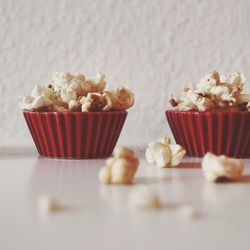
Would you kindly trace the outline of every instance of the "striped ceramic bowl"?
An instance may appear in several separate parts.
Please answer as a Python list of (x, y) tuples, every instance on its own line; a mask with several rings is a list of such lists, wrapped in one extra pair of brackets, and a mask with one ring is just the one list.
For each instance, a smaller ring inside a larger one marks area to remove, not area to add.
[(82, 158), (102, 158), (110, 156), (115, 146), (127, 116), (127, 111), (103, 112), (42, 112), (24, 111), (23, 113), (37, 149), (40, 155), (48, 157), (81, 159)]
[(186, 150), (189, 156), (201, 157), (209, 151), (218, 155), (222, 154), (233, 157), (242, 158), (250, 158), (250, 112), (244, 111), (229, 112), (223, 111), (219, 111), (215, 112), (211, 111), (204, 112), (188, 111), (184, 111), (166, 110), (166, 116), (175, 139), (177, 143), (183, 146)]

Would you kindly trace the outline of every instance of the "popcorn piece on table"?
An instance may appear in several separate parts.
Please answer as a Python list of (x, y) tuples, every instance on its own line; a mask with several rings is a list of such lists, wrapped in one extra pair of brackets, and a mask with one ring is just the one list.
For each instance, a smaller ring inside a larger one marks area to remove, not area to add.
[(136, 210), (155, 209), (160, 209), (162, 205), (161, 206), (161, 202), (157, 194), (152, 190), (143, 186), (144, 187), (138, 187), (133, 189), (129, 194), (127, 199), (128, 205), (131, 208)]
[(195, 218), (199, 217), (199, 215), (198, 211), (193, 207), (189, 205), (182, 205), (177, 211), (177, 216), (182, 219), (197, 219)]
[(136, 171), (139, 164), (139, 160), (138, 159), (134, 154), (133, 150), (130, 149), (126, 147), (119, 147), (114, 150), (113, 155), (113, 156), (106, 160), (106, 166), (101, 169), (98, 176), (100, 181), (101, 182), (107, 184), (130, 184)]
[(180, 145), (176, 144), (171, 144), (171, 142), (170, 138), (164, 137), (155, 142), (149, 144), (147, 149), (146, 150), (146, 157), (147, 161), (151, 164), (155, 164), (160, 167), (173, 167), (178, 165), (185, 155), (186, 152)]
[(62, 209), (61, 204), (55, 199), (51, 197), (47, 196), (41, 196), (37, 201), (37, 205), (39, 212), (47, 214), (50, 213), (57, 212)]
[(224, 179), (232, 180), (236, 180), (240, 178), (242, 174), (244, 166), (242, 161), (237, 159), (227, 157), (223, 155), (219, 156), (217, 156), (209, 152), (207, 152), (202, 161), (202, 169), (206, 179), (211, 182), (217, 182)]

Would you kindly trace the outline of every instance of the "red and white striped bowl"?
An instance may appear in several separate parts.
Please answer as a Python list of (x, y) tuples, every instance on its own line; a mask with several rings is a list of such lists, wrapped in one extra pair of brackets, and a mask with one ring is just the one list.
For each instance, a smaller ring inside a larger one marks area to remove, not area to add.
[(35, 143), (37, 149), (40, 155), (48, 157), (63, 158), (72, 158), (76, 159), (85, 158), (102, 158), (110, 156), (116, 144), (127, 116), (127, 111), (103, 112), (42, 112), (24, 111), (23, 113), (31, 134)]
[(223, 154), (228, 156), (240, 158), (250, 158), (250, 112), (244, 111), (232, 112), (220, 111), (216, 112), (210, 111), (205, 112), (185, 111), (166, 110), (166, 116), (175, 139), (177, 143), (183, 146), (189, 156), (200, 157), (204, 156), (208, 151), (219, 155)]

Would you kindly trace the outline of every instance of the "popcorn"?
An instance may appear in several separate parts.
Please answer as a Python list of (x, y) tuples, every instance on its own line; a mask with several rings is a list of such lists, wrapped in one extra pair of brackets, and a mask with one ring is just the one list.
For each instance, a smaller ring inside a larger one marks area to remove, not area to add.
[(213, 154), (208, 152), (204, 157), (202, 163), (202, 169), (206, 179), (211, 182), (216, 182), (225, 179), (232, 180), (236, 180), (241, 177), (243, 170), (243, 162), (240, 160), (227, 157), (223, 155), (219, 156), (217, 156)]
[(178, 165), (185, 155), (186, 152), (180, 145), (176, 144), (171, 144), (171, 142), (170, 138), (164, 137), (155, 142), (149, 144), (147, 149), (146, 150), (146, 155), (145, 155), (148, 162), (148, 163), (153, 164), (155, 163), (157, 166), (162, 167), (173, 167)]
[(68, 109), (63, 106), (53, 103), (48, 109), (48, 111), (55, 112), (65, 112), (70, 111)]
[(134, 97), (132, 93), (128, 90), (124, 88), (120, 88), (115, 92), (104, 91), (104, 93), (96, 94), (98, 93), (88, 93), (87, 97), (83, 96), (80, 101), (82, 105), (82, 112), (93, 111), (100, 111), (119, 110), (123, 110), (127, 109), (133, 105), (134, 103)]
[(131, 191), (128, 196), (127, 200), (128, 204), (129, 207), (136, 210), (141, 210), (156, 209), (160, 209), (162, 205), (160, 200), (156, 193), (150, 189), (147, 188), (143, 186), (144, 187), (138, 187)]
[(248, 103), (246, 107), (248, 108), (250, 104), (250, 100), (249, 102), (250, 98), (250, 94), (239, 94), (238, 97), (239, 102), (244, 104), (248, 102)]
[(22, 102), (20, 105), (20, 108), (23, 109), (31, 110), (44, 108), (50, 106), (53, 102), (49, 99), (45, 97), (41, 96), (36, 97), (28, 96), (27, 97), (23, 97)]
[(219, 110), (223, 109), (232, 110), (240, 110), (245, 111), (247, 110), (246, 106), (250, 99), (250, 95), (242, 94), (243, 86), (245, 82), (245, 76), (241, 73), (237, 73), (222, 75), (215, 71), (209, 73), (204, 77), (200, 81), (194, 89), (186, 88), (182, 91), (182, 94), (180, 98), (173, 96), (171, 97), (170, 102), (171, 105), (179, 110), (186, 111), (190, 110), (197, 111)]
[(94, 93), (88, 93), (88, 95), (86, 97), (84, 96), (80, 99), (81, 107), (82, 112), (95, 111), (101, 111), (103, 108), (105, 104), (104, 103), (104, 98), (102, 94)]
[(222, 100), (223, 101), (234, 102), (236, 100), (233, 96), (231, 92), (231, 90), (230, 86), (222, 85), (218, 86), (216, 86), (211, 88), (210, 92), (216, 96), (217, 98)]
[(197, 219), (195, 218), (199, 217), (199, 215), (198, 211), (196, 209), (189, 205), (182, 205), (178, 210), (177, 212), (177, 216), (182, 219)]
[(105, 77), (105, 75), (101, 75), (99, 74), (94, 78), (90, 78), (80, 73), (75, 74), (77, 75), (72, 75), (68, 72), (56, 72), (53, 77), (53, 79), (55, 82), (56, 86), (61, 87), (59, 88), (67, 87), (77, 91), (78, 94), (86, 95), (87, 93), (94, 92), (100, 92), (104, 90), (106, 86)]
[(69, 106), (69, 110), (74, 111), (78, 111), (79, 107), (80, 109), (81, 103), (80, 102), (75, 100), (71, 100), (68, 105)]
[(114, 96), (113, 97), (114, 101), (112, 103), (112, 107), (116, 110), (122, 110), (127, 109), (134, 105), (134, 96), (132, 92), (127, 89), (123, 87), (119, 88), (118, 88)]
[(31, 94), (32, 97), (38, 97), (42, 96), (48, 98), (48, 99), (54, 95), (54, 94), (53, 90), (45, 85), (39, 84), (35, 86), (32, 91)]
[(218, 85), (220, 81), (220, 77), (218, 72), (214, 71), (209, 73), (201, 79), (199, 84), (197, 86), (199, 93), (205, 93), (210, 91), (212, 87), (216, 86)]
[(21, 109), (36, 111), (53, 111), (60, 112), (73, 111), (92, 112), (97, 111), (124, 110), (130, 108), (134, 103), (134, 94), (124, 87), (120, 88), (115, 92), (112, 92), (105, 90), (106, 84), (105, 75), (99, 74), (95, 77), (88, 77), (80, 73), (74, 75), (68, 72), (56, 72), (53, 76), (53, 83), (43, 84), (37, 84), (32, 91), (31, 95), (23, 98), (20, 104)]
[(171, 153), (171, 161), (170, 166), (175, 166), (179, 165), (184, 156), (185, 156), (186, 152), (183, 148), (183, 147), (177, 144), (170, 144), (167, 146), (169, 146)]
[(242, 90), (243, 84), (245, 83), (246, 79), (245, 75), (242, 73), (235, 72), (231, 74), (229, 74), (221, 75), (221, 81), (222, 83), (226, 83), (230, 84), (233, 88), (234, 91)]
[(189, 105), (193, 105), (197, 107), (200, 111), (204, 111), (208, 108), (212, 106), (212, 103), (210, 99), (203, 96), (197, 93), (196, 93), (190, 89), (186, 92), (186, 98), (185, 102)]
[(157, 166), (163, 167), (167, 167), (171, 165), (171, 152), (170, 148), (166, 145), (161, 143), (150, 143), (148, 148), (146, 150), (146, 158), (148, 162), (148, 163), (152, 164), (156, 163)]
[(136, 171), (139, 164), (139, 160), (138, 159), (134, 154), (134, 153), (131, 149), (124, 147), (119, 147), (121, 148), (116, 148), (113, 153), (113, 156), (106, 160), (106, 166), (101, 169), (98, 176), (100, 181), (103, 183), (108, 184), (130, 184)]
[(102, 92), (105, 88), (106, 86), (105, 75), (101, 74), (98, 74), (97, 76), (93, 78), (87, 77), (85, 82), (82, 86), (83, 89), (86, 93), (91, 92)]
[(55, 199), (51, 197), (47, 196), (41, 196), (37, 201), (37, 205), (39, 212), (46, 214), (56, 212), (62, 209), (61, 204)]
[(67, 87), (62, 87), (60, 92), (60, 96), (63, 102), (67, 103), (68, 105), (69, 103), (69, 102), (73, 100), (74, 101), (76, 101), (77, 97), (77, 93), (74, 89)]
[(57, 72), (52, 76), (54, 77), (52, 77), (56, 86), (60, 88), (60, 87), (64, 87), (65, 85), (69, 85), (71, 80), (73, 79), (73, 75), (71, 73), (67, 72), (63, 72), (65, 71), (61, 72)]
[(106, 91), (104, 91), (103, 96), (105, 99), (105, 103), (107, 104), (103, 107), (103, 111), (107, 111), (112, 109), (113, 107), (113, 103), (116, 97), (116, 94), (112, 92)]

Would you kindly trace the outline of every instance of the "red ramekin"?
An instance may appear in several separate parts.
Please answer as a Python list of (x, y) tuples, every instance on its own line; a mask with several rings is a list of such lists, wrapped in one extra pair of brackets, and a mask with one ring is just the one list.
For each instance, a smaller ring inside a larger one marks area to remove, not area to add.
[(116, 144), (121, 131), (127, 116), (127, 111), (103, 112), (42, 112), (24, 111), (23, 113), (31, 134), (35, 143), (37, 149), (40, 155), (48, 157), (79, 159), (104, 158), (111, 155)]
[(246, 111), (227, 112), (225, 111), (207, 111), (203, 112), (189, 111), (184, 111), (166, 110), (166, 116), (176, 142), (184, 147), (189, 156), (200, 157), (204, 156), (208, 151), (220, 156), (223, 154), (231, 157), (242, 158), (250, 158), (250, 112)]

